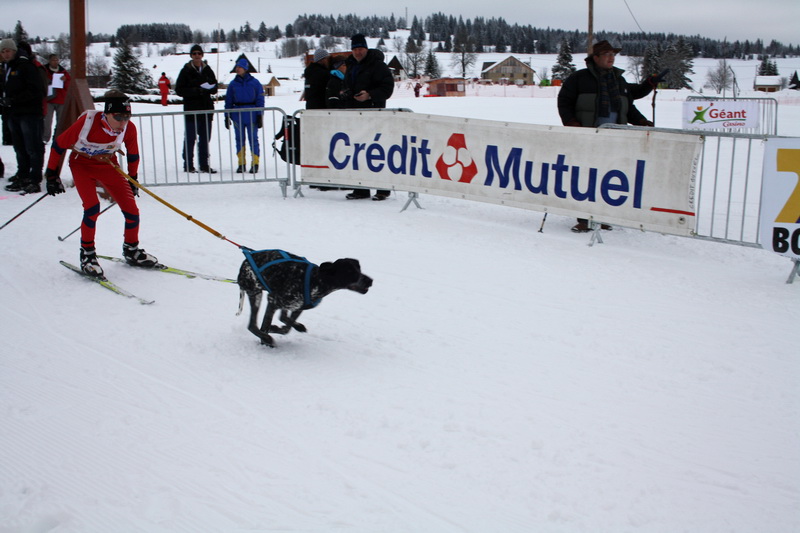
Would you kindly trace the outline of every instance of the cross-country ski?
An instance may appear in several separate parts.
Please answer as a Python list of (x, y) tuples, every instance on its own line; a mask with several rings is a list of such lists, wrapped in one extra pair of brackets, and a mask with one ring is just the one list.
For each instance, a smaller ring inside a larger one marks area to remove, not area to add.
[(135, 300), (144, 305), (148, 305), (154, 303), (154, 300), (148, 300), (140, 297), (122, 288), (116, 284), (110, 281), (105, 277), (101, 277), (91, 276), (85, 273), (79, 268), (79, 267), (61, 260), (60, 264), (87, 279), (95, 282), (101, 286), (115, 293)]

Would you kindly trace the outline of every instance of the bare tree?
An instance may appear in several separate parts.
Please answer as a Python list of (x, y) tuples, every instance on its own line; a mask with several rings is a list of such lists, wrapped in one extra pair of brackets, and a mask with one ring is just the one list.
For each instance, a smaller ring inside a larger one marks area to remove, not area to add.
[(723, 59), (718, 61), (717, 67), (709, 70), (706, 77), (706, 87), (712, 88), (714, 90), (718, 93), (722, 92), (723, 90), (731, 88), (733, 81), (732, 72), (725, 59)]
[(452, 55), (451, 66), (461, 69), (462, 77), (467, 77), (466, 71), (477, 62), (478, 55), (475, 52), (475, 47), (474, 40), (463, 30), (459, 30), (455, 36)]

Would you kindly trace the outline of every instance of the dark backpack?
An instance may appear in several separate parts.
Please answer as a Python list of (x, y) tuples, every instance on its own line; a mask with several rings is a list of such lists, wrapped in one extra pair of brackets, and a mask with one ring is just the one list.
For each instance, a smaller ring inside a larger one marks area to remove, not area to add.
[[(287, 116), (285, 120), (286, 126), (276, 134), (275, 140), (284, 139), (280, 146), (277, 150), (280, 157), (283, 161), (287, 161), (292, 164), (300, 165), (300, 121), (296, 118)], [(288, 154), (289, 144), (294, 148), (292, 154)]]

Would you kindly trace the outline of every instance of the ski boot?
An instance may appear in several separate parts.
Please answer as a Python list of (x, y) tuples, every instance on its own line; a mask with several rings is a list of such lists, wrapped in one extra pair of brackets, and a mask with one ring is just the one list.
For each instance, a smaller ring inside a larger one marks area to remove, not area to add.
[(138, 243), (123, 243), (123, 257), (129, 265), (138, 267), (151, 268), (155, 266), (158, 262), (157, 258), (138, 247)]
[(104, 277), (104, 272), (99, 264), (95, 248), (86, 248), (82, 247), (80, 250), (80, 265), (82, 272), (88, 276), (100, 278)]

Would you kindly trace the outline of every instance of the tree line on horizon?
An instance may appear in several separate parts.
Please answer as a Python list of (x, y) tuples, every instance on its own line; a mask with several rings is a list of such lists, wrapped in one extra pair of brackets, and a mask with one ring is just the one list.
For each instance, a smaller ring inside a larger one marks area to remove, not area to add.
[[(410, 22), (401, 17), (341, 15), (302, 14), (282, 29), (277, 26), (268, 26), (262, 21), (256, 28), (248, 21), (241, 26), (228, 31), (217, 29), (207, 33), (200, 30), (192, 30), (187, 24), (175, 23), (123, 24), (114, 34), (87, 33), (87, 43), (110, 42), (112, 47), (122, 40), (132, 44), (147, 42), (162, 42), (179, 44), (224, 42), (236, 45), (240, 42), (256, 41), (260, 42), (273, 41), (283, 38), (331, 36), (345, 39), (356, 33), (363, 33), (369, 37), (388, 39), (393, 31), (406, 28), (420, 47), (425, 42), (430, 42), (434, 52), (453, 52), (455, 37), (461, 35), (473, 53), (557, 54), (565, 40), (573, 51), (585, 49), (588, 35), (585, 31), (535, 27), (529, 24), (509, 23), (501, 17), (466, 19), (438, 12), (421, 19), (415, 16)], [(725, 59), (752, 59), (767, 55), (774, 58), (800, 55), (800, 46), (772, 40), (766, 45), (762, 39), (727, 42), (695, 35), (691, 36), (663, 33), (597, 31), (594, 36), (595, 41), (607, 40), (623, 48), (623, 55), (644, 57), (648, 47), (657, 46), (664, 48), (680, 39), (694, 57)], [(0, 30), (0, 38), (10, 37), (19, 40), (27, 40), (33, 44), (43, 42), (40, 37), (30, 38), (18, 20), (15, 29), (10, 32)]]

